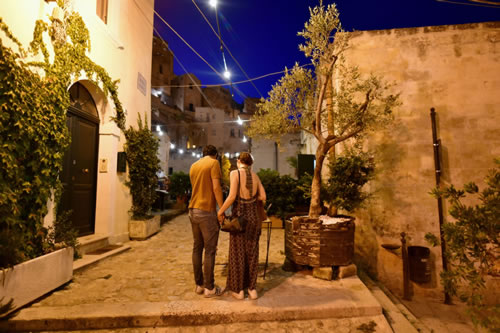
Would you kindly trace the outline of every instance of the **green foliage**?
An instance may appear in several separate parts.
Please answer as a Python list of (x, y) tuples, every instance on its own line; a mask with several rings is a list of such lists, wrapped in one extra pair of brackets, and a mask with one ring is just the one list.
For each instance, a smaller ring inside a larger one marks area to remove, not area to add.
[(170, 180), (169, 193), (174, 196), (177, 197), (182, 197), (188, 195), (191, 189), (191, 186), (190, 179), (189, 175), (181, 171), (177, 172), (175, 172), (170, 175)]
[[(47, 202), (53, 197), (57, 205), (62, 189), (59, 176), (62, 170), (63, 155), (71, 142), (66, 124), (66, 111), (70, 103), (68, 88), (83, 73), (97, 85), (102, 84), (104, 92), (111, 95), (116, 109), (116, 122), (123, 131), (125, 117), (120, 103), (117, 97), (117, 81), (112, 81), (103, 68), (93, 63), (86, 54), (90, 47), (88, 31), (79, 15), (65, 10), (63, 23), (50, 16), (48, 23), (40, 20), (36, 22), (33, 38), (28, 50), (24, 48), (0, 17), (0, 30), (4, 33), (0, 37), (0, 209), (1, 267), (7, 267), (43, 254), (51, 247), (47, 244), (48, 231), (43, 228), (43, 219), (47, 212)], [(48, 48), (43, 39), (44, 34), (49, 34), (52, 45), (53, 57), (49, 57)], [(14, 49), (5, 45), (3, 35), (14, 44)], [(59, 1), (59, 6), (63, 6), (65, 2)]]
[(310, 216), (317, 217), (321, 210), (320, 192), (321, 188), (321, 172), (325, 157), (335, 145), (350, 139), (357, 140), (367, 133), (387, 124), (392, 118), (392, 109), (398, 105), (399, 95), (391, 94), (392, 85), (385, 82), (379, 77), (372, 75), (362, 76), (357, 67), (348, 66), (343, 54), (348, 46), (348, 34), (344, 33), (339, 18), (339, 13), (334, 3), (325, 7), (320, 0), (320, 5), (310, 9), (310, 18), (299, 35), (305, 38), (305, 44), (298, 46), (312, 62), (313, 70), (306, 69), (296, 64), (291, 70), (287, 70), (282, 78), (274, 85), (267, 98), (260, 103), (247, 132), (250, 137), (261, 137), (278, 141), (284, 134), (302, 130), (317, 139), (316, 164), (312, 182)]
[[(307, 177), (297, 180), (287, 175), (281, 176), (277, 171), (269, 169), (262, 169), (257, 173), (266, 192), (267, 201), (266, 205), (272, 204), (268, 212), (269, 215), (274, 215), (283, 218), (289, 213), (295, 212), (297, 208), (309, 206), (309, 201), (305, 197), (304, 189), (311, 191), (310, 190), (310, 183), (311, 177)], [(303, 184), (309, 182), (308, 185)], [(305, 185), (301, 187), (300, 184)]]
[(160, 169), (160, 161), (157, 155), (159, 146), (159, 142), (148, 126), (147, 121), (143, 124), (139, 114), (138, 123), (138, 130), (131, 127), (124, 132), (127, 140), (124, 146), (129, 169), (129, 180), (126, 184), (130, 189), (132, 197), (132, 206), (131, 210), (133, 218), (142, 218), (147, 217), (156, 198), (156, 191), (158, 180), (157, 173)]
[[(443, 223), (443, 231), (446, 248), (445, 255), (448, 261), (448, 270), (441, 273), (441, 280), (447, 292), (453, 296), (457, 296), (469, 305), (469, 310), (474, 322), (494, 331), (500, 329), (500, 306), (486, 306), (483, 302), (481, 292), (485, 292), (485, 276), (493, 272), (500, 250), (499, 246), (500, 224), (499, 218), (500, 214), (500, 159), (496, 159), (497, 166), (488, 173), (486, 180), (487, 187), (481, 192), (475, 183), (467, 183), (463, 189), (457, 189), (452, 185), (442, 190), (434, 189), (433, 194), (447, 199), (450, 205), (449, 214), (455, 221)], [(466, 193), (475, 196), (476, 205), (466, 205), (461, 201), (466, 197)], [(425, 237), (432, 240), (431, 236)]]
[(230, 185), (230, 174), (231, 164), (229, 160), (226, 156), (223, 155), (222, 158), (222, 183), (221, 185), (224, 187), (229, 187)]
[(330, 161), (329, 165), (330, 175), (324, 187), (324, 192), (323, 199), (332, 206), (351, 212), (360, 207), (365, 200), (370, 196), (362, 191), (364, 185), (373, 178), (375, 167), (374, 160), (370, 154), (362, 152), (355, 153), (351, 151), (346, 156), (342, 156)]
[(298, 158), (295, 156), (290, 156), (286, 158), (286, 160), (290, 167), (294, 169), (294, 173), (296, 177), (298, 174)]

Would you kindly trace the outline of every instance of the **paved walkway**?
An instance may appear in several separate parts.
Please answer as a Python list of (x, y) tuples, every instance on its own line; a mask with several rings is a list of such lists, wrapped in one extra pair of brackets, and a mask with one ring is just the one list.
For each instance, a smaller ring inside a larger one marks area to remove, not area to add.
[[(257, 286), (260, 298), (256, 301), (238, 301), (227, 295), (213, 299), (206, 299), (194, 293), (191, 258), (192, 240), (191, 229), (188, 217), (184, 214), (177, 217), (162, 226), (161, 231), (146, 241), (132, 241), (126, 244), (131, 245), (131, 250), (104, 260), (75, 273), (72, 282), (20, 312), (16, 319), (24, 325), (32, 324), (35, 331), (42, 323), (48, 323), (50, 329), (69, 330), (104, 328), (93, 332), (120, 332), (124, 333), (180, 331), (193, 332), (245, 332), (249, 331), (270, 332), (311, 332), (330, 331), (350, 333), (369, 332), (392, 332), (382, 313), (381, 302), (391, 321), (395, 318), (378, 296), (378, 303), (362, 282), (356, 277), (335, 281), (326, 281), (314, 279), (309, 272), (289, 273), (281, 269), (284, 259), (284, 232), (281, 228), (272, 230), (269, 254), (269, 264), (264, 281), (263, 271), (266, 253), (266, 230), (262, 234), (260, 244), (260, 271)], [(430, 318), (427, 310), (424, 317), (428, 328), (419, 331), (450, 332), (475, 332), (466, 320), (452, 309), (453, 316), (448, 316), (445, 325), (440, 320), (441, 311), (436, 310)], [(227, 273), (229, 234), (221, 232), (215, 270), (216, 283), (224, 287)], [(426, 303), (417, 303), (416, 309), (426, 309)], [(398, 330), (407, 333), (408, 329)]]

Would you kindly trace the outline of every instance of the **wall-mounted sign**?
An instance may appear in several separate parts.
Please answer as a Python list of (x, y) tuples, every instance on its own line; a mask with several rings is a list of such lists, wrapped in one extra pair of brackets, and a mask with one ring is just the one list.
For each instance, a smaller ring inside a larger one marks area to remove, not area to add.
[(137, 89), (142, 92), (143, 95), (146, 96), (147, 88), (147, 82), (143, 75), (139, 72), (138, 71), (137, 84)]

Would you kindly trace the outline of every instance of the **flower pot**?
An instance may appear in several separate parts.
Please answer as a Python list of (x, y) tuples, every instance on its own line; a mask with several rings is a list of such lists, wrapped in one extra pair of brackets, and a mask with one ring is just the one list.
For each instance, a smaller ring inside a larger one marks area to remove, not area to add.
[(344, 216), (339, 216), (345, 221), (329, 224), (324, 224), (319, 218), (310, 218), (307, 216), (297, 216), (285, 222), (285, 253), (287, 258), (296, 264), (315, 267), (328, 266), (346, 266), (352, 263), (352, 259), (354, 254), (354, 217)]
[(3, 296), (3, 303), (7, 303), (12, 298), (14, 303), (14, 310), (19, 308), (31, 302), (71, 280), (73, 275), (73, 248), (67, 247), (25, 262), (18, 264), (11, 268), (0, 271), (0, 300)]
[(152, 217), (139, 220), (133, 220), (129, 221), (129, 239), (144, 240), (156, 233), (160, 230), (160, 226), (161, 216), (157, 215)]

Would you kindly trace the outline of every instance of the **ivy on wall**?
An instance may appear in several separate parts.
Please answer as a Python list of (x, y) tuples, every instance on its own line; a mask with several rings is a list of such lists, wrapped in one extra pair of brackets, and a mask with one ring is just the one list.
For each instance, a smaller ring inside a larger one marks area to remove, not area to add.
[[(32, 41), (27, 51), (0, 17), (0, 29), (5, 37), (13, 43), (13, 47), (6, 46), (0, 34), (0, 251), (0, 267), (8, 267), (51, 251), (53, 247), (47, 245), (48, 230), (43, 227), (43, 219), (47, 212), (47, 203), (53, 194), (57, 204), (62, 191), (62, 186), (58, 177), (62, 170), (63, 156), (70, 144), (70, 137), (66, 124), (66, 111), (70, 103), (68, 87), (83, 74), (91, 81), (102, 89), (113, 100), (116, 112), (114, 120), (119, 128), (125, 133), (125, 115), (117, 93), (117, 81), (113, 81), (104, 69), (93, 62), (87, 55), (90, 50), (89, 33), (81, 17), (76, 13), (67, 11), (65, 0), (58, 0), (58, 7), (64, 18), (49, 17), (49, 23), (41, 20), (36, 22)], [(50, 35), (52, 54), (42, 38), (46, 34)]]

